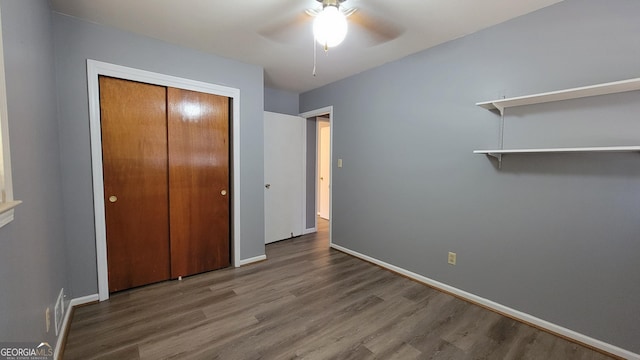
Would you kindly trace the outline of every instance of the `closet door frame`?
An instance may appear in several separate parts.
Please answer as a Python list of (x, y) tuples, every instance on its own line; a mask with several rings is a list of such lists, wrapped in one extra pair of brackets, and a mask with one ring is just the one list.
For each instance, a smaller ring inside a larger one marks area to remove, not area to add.
[(87, 70), (89, 105), (90, 135), (92, 167), (96, 246), (96, 259), (98, 275), (98, 290), (99, 302), (109, 299), (107, 258), (106, 245), (106, 233), (103, 174), (99, 87), (98, 79), (100, 75), (163, 86), (171, 87), (229, 97), (232, 103), (231, 120), (231, 137), (232, 145), (230, 162), (232, 182), (231, 215), (232, 219), (231, 230), (232, 265), (238, 267), (242, 264), (240, 258), (240, 135), (240, 89), (208, 83), (161, 74), (88, 59), (87, 64)]

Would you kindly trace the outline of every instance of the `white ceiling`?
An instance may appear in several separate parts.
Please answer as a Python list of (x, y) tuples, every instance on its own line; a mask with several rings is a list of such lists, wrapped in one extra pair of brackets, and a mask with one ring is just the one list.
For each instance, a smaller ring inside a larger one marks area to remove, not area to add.
[[(77, 0), (51, 0), (55, 11), (140, 34), (172, 43), (244, 62), (264, 66), (265, 86), (295, 92), (304, 92), (408, 55), (561, 1), (560, 0), (347, 0), (342, 6), (358, 8), (361, 14), (393, 24), (403, 32), (396, 39), (375, 45), (370, 32), (351, 22), (346, 41), (326, 54), (318, 47), (317, 76), (312, 76), (313, 54), (312, 23), (304, 12), (305, 8), (320, 8), (317, 0)], [(274, 28), (287, 29), (280, 32), (273, 32)]]

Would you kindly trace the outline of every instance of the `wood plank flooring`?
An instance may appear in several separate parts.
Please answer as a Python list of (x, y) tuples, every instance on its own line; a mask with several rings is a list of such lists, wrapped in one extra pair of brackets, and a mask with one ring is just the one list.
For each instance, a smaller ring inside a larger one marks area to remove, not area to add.
[(318, 233), (267, 245), (267, 261), (237, 269), (229, 268), (175, 281), (169, 281), (112, 295), (108, 301), (75, 309), (64, 353), (64, 359), (358, 359), (611, 359), (604, 355), (453, 297), (337, 251), (328, 248), (328, 224), (321, 220)]

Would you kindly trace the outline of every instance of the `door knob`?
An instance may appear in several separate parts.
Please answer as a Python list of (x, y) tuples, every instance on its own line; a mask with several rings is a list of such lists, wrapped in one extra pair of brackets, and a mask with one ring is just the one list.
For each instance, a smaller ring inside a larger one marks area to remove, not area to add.
[(271, 185), (272, 184), (267, 184), (266, 183), (265, 188), (269, 189)]
[(109, 202), (114, 203), (118, 200), (117, 197), (112, 195), (113, 196), (111, 196), (108, 198)]
[(222, 190), (221, 193), (222, 196), (226, 196), (227, 192), (226, 190)]

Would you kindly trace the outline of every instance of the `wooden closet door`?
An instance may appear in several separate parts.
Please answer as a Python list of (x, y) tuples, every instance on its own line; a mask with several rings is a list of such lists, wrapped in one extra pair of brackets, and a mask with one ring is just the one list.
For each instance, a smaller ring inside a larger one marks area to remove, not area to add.
[(225, 97), (168, 87), (168, 125), (170, 221), (171, 255), (171, 274), (173, 278), (194, 274), (230, 266), (230, 248), (229, 211), (230, 207), (229, 174), (229, 99)]
[(116, 291), (169, 279), (170, 271), (169, 248), (169, 233), (166, 104), (166, 88), (147, 84), (100, 76), (100, 96), (103, 163), (109, 292)]

